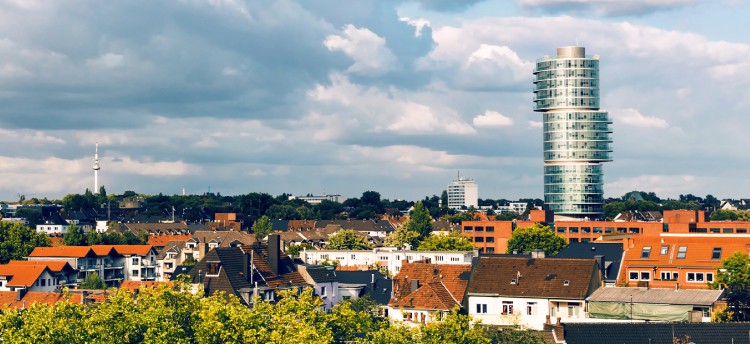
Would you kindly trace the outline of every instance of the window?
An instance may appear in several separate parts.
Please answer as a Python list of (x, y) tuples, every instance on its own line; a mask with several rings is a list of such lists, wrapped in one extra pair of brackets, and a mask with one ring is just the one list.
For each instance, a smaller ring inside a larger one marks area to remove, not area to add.
[(581, 227), (581, 232), (584, 233), (590, 233), (590, 227)]
[(139, 276), (139, 272), (141, 271), (137, 270), (132, 270), (132, 271), (131, 275), (135, 277)]
[(660, 273), (662, 281), (663, 280), (669, 280), (676, 281), (678, 278), (678, 272), (663, 271)]
[(532, 316), (536, 314), (537, 313), (536, 311), (537, 303), (535, 302), (527, 302), (526, 309), (526, 314), (530, 316)]
[(578, 227), (570, 227), (569, 230), (570, 233), (578, 233)]
[(486, 232), (494, 232), (494, 226), (487, 226), (486, 228)]
[(138, 257), (134, 257), (133, 259), (132, 257), (132, 264), (135, 265), (139, 265), (139, 261), (140, 262)]
[(650, 257), (651, 247), (652, 246), (644, 246), (642, 250), (641, 258), (644, 259), (644, 258), (646, 259)]
[(441, 262), (444, 261), (444, 256), (440, 255), (436, 256), (435, 257), (435, 261)]
[(321, 296), (324, 296), (328, 295), (326, 293), (326, 288), (325, 286), (321, 286)]
[(569, 241), (571, 243), (575, 243), (579, 242), (579, 239), (577, 238), (570, 238)]
[(718, 228), (710, 228), (710, 232), (713, 233), (720, 233), (720, 229)]
[(706, 281), (709, 282), (713, 282), (714, 280), (714, 274), (712, 273), (706, 273)]
[(639, 276), (639, 272), (635, 271), (630, 271), (629, 274), (629, 280), (638, 280)]
[(565, 233), (567, 230), (567, 228), (565, 227), (558, 227), (557, 230), (558, 233)]
[(460, 258), (458, 257), (451, 257), (450, 260), (452, 262), (459, 262), (460, 260)]
[(685, 259), (687, 250), (687, 246), (681, 246), (678, 248), (677, 257), (675, 258), (680, 259)]
[(487, 312), (487, 304), (476, 304), (476, 313), (479, 314), (486, 314)]
[(641, 271), (640, 274), (640, 280), (642, 280), (647, 281), (651, 279), (651, 273), (647, 271)]
[(42, 287), (46, 286), (46, 281), (45, 279), (41, 279), (41, 285)]
[(733, 233), (734, 231), (734, 229), (730, 228), (723, 228), (722, 231), (724, 233)]
[(513, 314), (513, 302), (511, 301), (502, 301), (502, 314), (504, 315), (508, 315)]
[(475, 242), (484, 242), (484, 238), (482, 237), (475, 237)]
[(580, 304), (578, 303), (568, 303), (568, 315), (571, 317), (578, 317), (579, 315), (579, 308)]
[(713, 273), (694, 272), (690, 272), (688, 273), (687, 274), (687, 281), (690, 282), (706, 282), (704, 281), (712, 282), (714, 278), (714, 277)]
[(494, 243), (494, 237), (487, 237), (485, 238), (486, 242), (490, 243)]
[(494, 253), (494, 248), (490, 247), (489, 246), (486, 250), (486, 253)]
[(746, 233), (748, 232), (746, 228), (737, 228), (736, 233)]
[(484, 231), (484, 227), (482, 226), (476, 226), (475, 229), (476, 232), (480, 232)]
[(720, 247), (715, 247), (712, 252), (711, 259), (716, 260), (721, 258), (722, 248)]
[(221, 263), (219, 262), (207, 262), (207, 270), (208, 270), (206, 274), (207, 276), (211, 275), (214, 276), (218, 276), (220, 272), (221, 268)]
[(352, 260), (356, 260), (356, 255), (354, 254), (352, 254), (351, 257)]
[(465, 226), (464, 228), (464, 232), (473, 232), (473, 226)]
[(669, 246), (665, 245), (662, 245), (660, 251), (660, 255), (667, 255), (669, 250)]

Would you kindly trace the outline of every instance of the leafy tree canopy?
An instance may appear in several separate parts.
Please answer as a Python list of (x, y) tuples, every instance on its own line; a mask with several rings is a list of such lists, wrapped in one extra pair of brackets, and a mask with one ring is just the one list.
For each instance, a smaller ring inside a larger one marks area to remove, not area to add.
[(728, 308), (720, 315), (716, 315), (719, 319), (727, 321), (741, 321), (745, 322), (750, 320), (750, 256), (744, 252), (736, 252), (722, 261), (721, 266), (717, 272), (716, 280), (710, 284), (710, 288), (717, 289), (722, 288), (726, 289), (725, 296), (727, 300)]
[(452, 231), (444, 235), (439, 234), (431, 235), (423, 240), (419, 245), (417, 249), (421, 251), (470, 251), (474, 249), (472, 242), (468, 238), (461, 235), (460, 231)]
[(529, 252), (535, 249), (540, 249), (544, 251), (546, 255), (552, 256), (558, 253), (566, 244), (566, 239), (558, 235), (549, 227), (535, 223), (532, 227), (526, 227), (516, 228), (513, 232), (507, 244), (507, 252), (512, 253), (513, 251), (522, 252)]
[(92, 273), (87, 275), (82, 283), (80, 287), (83, 289), (105, 289), (106, 285), (103, 279), (99, 276), (97, 272)]
[(404, 228), (403, 226), (394, 232), (387, 236), (385, 240), (385, 245), (393, 247), (404, 247), (407, 243), (413, 249), (419, 245), (420, 240), (420, 236), (418, 232)]
[(37, 231), (20, 223), (0, 222), (0, 264), (5, 264), (12, 260), (20, 260), (27, 256), (37, 247), (47, 247), (51, 246), (51, 241), (48, 235)]
[(415, 204), (413, 209), (411, 213), (411, 217), (408, 221), (403, 227), (407, 230), (415, 232), (419, 234), (420, 239), (423, 239), (429, 236), (433, 229), (432, 218), (429, 212), (420, 201)]
[(272, 225), (270, 219), (264, 215), (255, 221), (252, 226), (252, 230), (255, 235), (257, 240), (260, 241), (270, 234), (272, 230)]
[(326, 249), (337, 250), (359, 250), (370, 249), (374, 246), (368, 242), (365, 236), (354, 230), (350, 229), (346, 229), (337, 232), (329, 237), (329, 241), (326, 245)]

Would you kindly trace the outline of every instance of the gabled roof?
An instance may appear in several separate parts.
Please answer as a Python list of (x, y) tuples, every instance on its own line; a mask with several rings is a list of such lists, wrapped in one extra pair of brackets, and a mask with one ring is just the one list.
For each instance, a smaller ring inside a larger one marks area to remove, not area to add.
[(124, 255), (137, 255), (144, 256), (148, 254), (153, 250), (153, 246), (149, 245), (112, 245), (113, 249), (119, 254)]
[(441, 281), (437, 281), (428, 283), (418, 288), (415, 292), (389, 303), (389, 306), (396, 308), (424, 309), (433, 310), (449, 310), (456, 306), (460, 306), (460, 302), (454, 298)]
[[(716, 235), (711, 237), (696, 235), (672, 236), (663, 235), (658, 237), (639, 236), (630, 249), (625, 254), (624, 268), (631, 266), (640, 266), (677, 267), (682, 266), (716, 268), (720, 266), (721, 260), (738, 251), (747, 251), (747, 245), (750, 245), (750, 238), (744, 237), (731, 237)], [(682, 245), (688, 248), (683, 259), (677, 259), (676, 255)], [(712, 259), (713, 248), (722, 248), (719, 259)], [(650, 247), (650, 253), (647, 258), (642, 258), (644, 247)], [(661, 249), (664, 245), (667, 249), (666, 254), (662, 255)], [(715, 226), (720, 228), (720, 223)]]
[[(302, 271), (306, 271), (306, 273), (314, 283), (322, 283), (337, 282), (336, 274), (334, 270), (327, 268), (329, 267), (323, 266), (305, 264), (301, 270)], [(305, 273), (302, 273), (304, 278)]]
[(599, 276), (596, 261), (592, 259), (530, 258), (519, 258), (488, 256), (480, 256), (476, 261), (467, 293), (472, 294), (485, 294), (511, 297), (583, 299), (591, 293), (592, 279)]
[(724, 290), (671, 289), (639, 288), (616, 287), (618, 288), (599, 288), (587, 298), (588, 301), (611, 302), (639, 303), (656, 304), (693, 305), (710, 306), (722, 297)]
[(340, 286), (348, 284), (353, 285), (364, 285), (363, 292), (360, 296), (369, 295), (377, 304), (386, 305), (390, 301), (393, 284), (392, 280), (388, 278), (377, 270), (350, 271), (338, 270), (336, 274)]
[(10, 277), (6, 285), (10, 287), (23, 287), (27, 288), (33, 286), (39, 277), (48, 269), (46, 265), (34, 265), (22, 266), (0, 265), (0, 276)]
[(167, 254), (171, 252), (178, 253), (180, 253), (183, 248), (185, 247), (186, 243), (186, 241), (171, 241), (164, 245), (164, 247), (158, 252), (157, 257), (158, 259), (162, 259), (166, 258)]
[(308, 284), (297, 270), (293, 260), (287, 255), (281, 252), (279, 260), (279, 273), (275, 275), (269, 263), (268, 245), (247, 245), (240, 248), (245, 252), (254, 251), (251, 255), (253, 259), (254, 273), (253, 277), (254, 281), (258, 281), (260, 286), (264, 284), (272, 288), (276, 288), (288, 286)]
[[(440, 282), (452, 296), (456, 300), (460, 303), (463, 299), (471, 274), (471, 265), (465, 265), (431, 264), (423, 261), (417, 261), (412, 263), (404, 262), (399, 272), (393, 279), (393, 297), (388, 305), (400, 303), (402, 299), (419, 290), (411, 290), (415, 280), (417, 280), (419, 287), (434, 282)], [(436, 303), (434, 307), (427, 307), (427, 305), (422, 305), (429, 309), (438, 309)]]
[(40, 260), (30, 261), (23, 261), (15, 260), (10, 262), (6, 265), (11, 266), (27, 267), (30, 266), (45, 266), (52, 272), (72, 271), (74, 270), (70, 264), (66, 261), (44, 261)]
[[(191, 270), (188, 274), (193, 283), (202, 284), (207, 295), (213, 295), (218, 292), (222, 291), (228, 295), (234, 294), (242, 299), (238, 292), (242, 288), (251, 288), (249, 281), (242, 275), (244, 254), (240, 249), (235, 247), (225, 248), (219, 247), (208, 252)], [(207, 275), (208, 267), (209, 262), (221, 262), (221, 267), (218, 276)]]
[(56, 247), (36, 247), (29, 255), (29, 257), (65, 257), (74, 258), (95, 257), (99, 255), (88, 246), (58, 246)]
[(174, 280), (178, 278), (179, 275), (183, 274), (188, 275), (193, 268), (195, 266), (191, 266), (180, 265), (176, 266), (170, 278), (170, 280)]
[(112, 245), (92, 245), (91, 248), (98, 256), (117, 255), (117, 253), (114, 249)]
[(229, 247), (233, 241), (238, 240), (247, 245), (257, 242), (255, 236), (246, 232), (240, 231), (196, 231), (193, 235), (193, 239), (198, 240), (198, 242), (206, 243), (213, 242), (218, 243), (220, 247)]
[(750, 323), (600, 323), (596, 324), (588, 323), (563, 323), (566, 343), (571, 344), (629, 343), (671, 344), (675, 343), (674, 339), (684, 340), (689, 335), (688, 342), (701, 343), (725, 343), (746, 344), (750, 343), (748, 333), (750, 333)]

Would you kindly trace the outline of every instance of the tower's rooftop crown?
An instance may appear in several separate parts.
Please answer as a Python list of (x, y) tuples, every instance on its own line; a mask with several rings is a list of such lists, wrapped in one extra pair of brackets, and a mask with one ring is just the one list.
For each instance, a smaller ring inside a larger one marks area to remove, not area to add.
[(585, 58), (585, 48), (577, 46), (568, 46), (564, 47), (557, 48), (557, 58)]

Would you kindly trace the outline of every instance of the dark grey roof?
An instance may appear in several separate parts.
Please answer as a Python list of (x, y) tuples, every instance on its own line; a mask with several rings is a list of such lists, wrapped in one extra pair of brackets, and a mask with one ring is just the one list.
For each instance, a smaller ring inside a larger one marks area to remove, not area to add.
[(170, 280), (174, 280), (181, 274), (189, 274), (191, 270), (192, 270), (194, 266), (186, 266), (180, 265), (175, 267), (175, 272), (171, 275)]
[(707, 343), (720, 343), (749, 344), (750, 323), (606, 323), (602, 324), (580, 323), (564, 323), (565, 341), (569, 344), (593, 344), (608, 343), (612, 344), (627, 343), (674, 344), (674, 338), (683, 340), (689, 335), (689, 340), (683, 342), (693, 342), (698, 344)]
[(609, 282), (616, 282), (622, 261), (624, 251), (622, 243), (571, 243), (561, 250), (554, 258), (590, 259), (600, 255), (604, 255), (605, 265), (605, 274), (604, 281)]
[(158, 252), (157, 257), (159, 259), (163, 259), (166, 257), (167, 253), (172, 252), (180, 253), (183, 248), (185, 247), (186, 241), (170, 241)]
[(272, 228), (273, 231), (287, 231), (288, 229), (288, 221), (286, 220), (274, 219), (276, 220), (271, 220)]
[[(203, 284), (206, 295), (212, 295), (220, 291), (224, 291), (227, 295), (234, 294), (242, 300), (242, 298), (238, 291), (244, 288), (251, 288), (251, 283), (243, 276), (243, 260), (245, 256), (242, 250), (238, 247), (218, 247), (208, 252), (196, 265), (189, 273), (192, 283), (199, 283)], [(221, 262), (221, 268), (218, 276), (213, 277), (205, 273), (208, 271), (208, 262)]]
[[(361, 284), (366, 286), (361, 296), (368, 295), (378, 304), (383, 305), (387, 305), (391, 297), (392, 285), (392, 280), (387, 278), (387, 277), (376, 270), (370, 270), (366, 271), (336, 271), (336, 275), (340, 285), (343, 284)], [(372, 284), (373, 275), (375, 282), (374, 289)]]
[(325, 266), (311, 265), (306, 265), (306, 270), (310, 277), (317, 283), (335, 282), (337, 281), (336, 274), (333, 270)]

